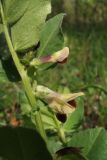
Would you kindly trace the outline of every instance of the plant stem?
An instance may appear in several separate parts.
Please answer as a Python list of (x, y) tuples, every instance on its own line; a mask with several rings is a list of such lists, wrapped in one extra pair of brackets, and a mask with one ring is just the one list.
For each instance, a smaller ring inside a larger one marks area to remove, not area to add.
[[(1, 0), (0, 1), (0, 10), (3, 24), (5, 37), (7, 42), (8, 47), (10, 51), (12, 57), (16, 67), (19, 73), (22, 80), (23, 85), (26, 93), (27, 98), (28, 98), (31, 108), (32, 108), (36, 107), (37, 110), (36, 104), (35, 94), (34, 96), (33, 91), (30, 80), (25, 69), (24, 70), (24, 66), (21, 64), (16, 52), (13, 47), (10, 37), (8, 30), (7, 22), (6, 22), (4, 14)], [(44, 130), (42, 121), (41, 116), (39, 112), (40, 111), (37, 111), (36, 118), (36, 120), (37, 128), (42, 137), (45, 141), (46, 143), (46, 135), (45, 130)]]

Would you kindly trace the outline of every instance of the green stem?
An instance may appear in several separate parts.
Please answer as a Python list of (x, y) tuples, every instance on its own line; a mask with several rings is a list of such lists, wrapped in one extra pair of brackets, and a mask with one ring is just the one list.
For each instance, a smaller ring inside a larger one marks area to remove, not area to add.
[[(9, 49), (14, 62), (17, 69), (21, 77), (22, 81), (27, 97), (32, 108), (36, 107), (37, 110), (36, 103), (35, 95), (33, 93), (33, 91), (30, 81), (29, 77), (27, 75), (26, 70), (25, 70), (23, 65), (21, 64), (16, 52), (15, 51), (12, 44), (8, 30), (7, 23), (5, 19), (5, 18), (4, 14), (1, 0), (0, 1), (0, 8), (2, 20), (4, 29), (4, 32), (7, 43)], [(43, 127), (40, 127), (43, 125), (40, 114), (41, 113), (37, 112), (36, 119), (36, 123), (38, 126), (37, 128), (39, 132), (45, 141), (46, 141), (46, 135)]]

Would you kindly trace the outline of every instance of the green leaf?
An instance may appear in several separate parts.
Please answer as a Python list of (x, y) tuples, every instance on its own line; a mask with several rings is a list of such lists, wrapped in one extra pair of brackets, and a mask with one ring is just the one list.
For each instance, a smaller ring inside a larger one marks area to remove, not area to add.
[(2, 67), (1, 60), (0, 62), (0, 83), (5, 82), (9, 81), (8, 80), (6, 75)]
[(0, 130), (0, 157), (3, 157), (8, 159), (9, 160), (44, 160), (50, 160), (52, 159), (48, 151), (44, 142), (37, 132), (35, 130), (24, 128), (17, 128), (1, 127)]
[(14, 47), (16, 51), (22, 51), (26, 49), (30, 48), (34, 46), (36, 46), (39, 41), (40, 37), (40, 33), (43, 26), (45, 22), (47, 16), (51, 11), (51, 9), (50, 0), (30, 0), (29, 6), (24, 14), (18, 22), (11, 28), (12, 40)]
[(55, 130), (57, 128), (57, 124), (60, 124), (58, 125), (62, 124), (57, 120), (57, 118), (53, 116), (53, 112), (48, 108), (49, 107), (44, 105), (43, 107), (43, 103), (41, 107), (40, 105), (41, 116), (42, 114), (42, 120), (44, 124), (45, 129), (51, 129)]
[(6, 18), (8, 24), (10, 24), (14, 23), (22, 17), (26, 11), (30, 2), (29, 0), (4, 0), (3, 3), (4, 1), (3, 5), (4, 3), (3, 7), (4, 5), (4, 10)]
[(2, 24), (1, 17), (1, 12), (0, 15), (0, 26)]
[(3, 26), (4, 25), (0, 24), (0, 35), (3, 31)]
[(30, 106), (27, 98), (24, 91), (20, 91), (19, 96), (19, 102), (21, 106), (22, 114), (25, 115), (29, 115), (30, 112), (31, 114), (31, 106)]
[(10, 53), (6, 42), (5, 36), (3, 31), (3, 27), (1, 24), (2, 27), (0, 29), (1, 29), (0, 38), (0, 59), (2, 60), (6, 60), (10, 57)]
[(25, 127), (31, 128), (35, 128), (35, 124), (32, 122), (31, 115), (31, 111), (32, 109), (30, 105), (29, 104), (28, 100), (24, 91), (20, 90), (19, 93), (19, 103), (21, 107), (21, 113), (23, 117), (23, 123)]
[(77, 104), (77, 109), (72, 113), (68, 116), (67, 120), (64, 124), (63, 127), (66, 132), (73, 131), (77, 129), (81, 123), (82, 119), (83, 121), (84, 111), (84, 106), (83, 99), (84, 98), (80, 97), (76, 100)]
[(43, 28), (42, 33), (41, 31), (40, 42), (40, 47), (38, 51), (38, 57), (46, 55), (52, 54), (57, 51), (61, 49), (62, 49), (64, 42), (64, 40), (61, 29), (61, 25), (63, 20), (63, 18), (65, 14), (61, 13), (47, 21)]
[(70, 143), (69, 141), (68, 146), (77, 147), (83, 147), (82, 151), (85, 156), (90, 160), (106, 160), (107, 158), (107, 131), (102, 128), (97, 128), (93, 129), (88, 129), (84, 131), (82, 131), (76, 134), (72, 137)]
[(9, 80), (9, 81), (16, 82), (21, 81), (21, 78), (14, 63), (12, 58), (10, 57), (6, 60), (2, 60), (2, 64), (3, 68), (4, 69), (7, 76)]
[(51, 154), (54, 155), (55, 155), (55, 153), (59, 150), (63, 148), (63, 144), (61, 142), (58, 138), (59, 137), (53, 135), (49, 137), (48, 142), (48, 148)]
[(9, 80), (13, 82), (20, 81), (21, 79), (19, 74), (10, 55), (10, 54), (5, 38), (3, 31), (0, 35), (0, 58), (2, 66), (2, 67), (4, 70)]

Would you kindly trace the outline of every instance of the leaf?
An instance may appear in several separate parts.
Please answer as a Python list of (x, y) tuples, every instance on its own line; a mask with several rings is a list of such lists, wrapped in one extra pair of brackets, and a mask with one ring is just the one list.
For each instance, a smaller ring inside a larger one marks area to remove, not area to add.
[(0, 26), (2, 23), (1, 16), (1, 12), (0, 15)]
[(14, 63), (12, 58), (10, 56), (7, 60), (3, 60), (1, 61), (2, 63), (3, 69), (4, 69), (7, 76), (9, 80), (9, 81), (16, 82), (21, 81), (21, 78)]
[(0, 35), (3, 31), (3, 26), (4, 25), (0, 24)]
[(77, 129), (81, 123), (82, 120), (84, 115), (84, 107), (83, 98), (81, 97), (79, 97), (76, 102), (77, 102), (77, 108), (74, 112), (69, 115), (68, 116), (67, 120), (64, 124), (63, 127), (66, 132), (73, 131)]
[(61, 29), (61, 25), (63, 20), (63, 18), (65, 14), (61, 13), (47, 21), (43, 28), (42, 33), (41, 31), (40, 42), (40, 47), (38, 51), (38, 57), (46, 55), (53, 54), (54, 52), (58, 52), (57, 51), (62, 49), (64, 42), (64, 40)]
[(30, 106), (27, 98), (24, 91), (20, 91), (19, 94), (19, 102), (21, 106), (21, 110), (23, 115), (29, 115), (29, 114), (31, 111), (31, 107)]
[(0, 38), (0, 59), (2, 60), (6, 60), (10, 57), (10, 53), (6, 42), (5, 36), (3, 32), (3, 26), (1, 25), (0, 31), (1, 29)]
[(4, 8), (4, 10), (7, 22), (9, 24), (15, 23), (17, 21), (23, 16), (27, 9), (30, 2), (29, 0), (4, 0), (3, 2), (4, 6), (3, 4)]
[(54, 131), (58, 129), (58, 126), (61, 127), (62, 123), (59, 121), (50, 108), (46, 105), (43, 106), (43, 104), (41, 101), (42, 105), (42, 108), (40, 104), (40, 109), (42, 117), (42, 118), (44, 125), (45, 129), (49, 129), (54, 130)]
[(83, 154), (90, 160), (106, 160), (107, 158), (107, 134), (106, 130), (105, 130), (102, 128), (97, 128), (93, 129), (88, 129), (84, 131), (82, 131), (74, 135), (71, 139), (68, 144), (68, 146), (77, 147), (83, 147), (82, 152), (83, 150)]
[(45, 22), (45, 20), (47, 16), (51, 11), (51, 9), (50, 0), (30, 0), (29, 6), (24, 14), (18, 22), (11, 28), (12, 40), (14, 47), (16, 51), (22, 51), (26, 49), (30, 48), (34, 46), (36, 46), (39, 41), (40, 37), (40, 33), (43, 26)]
[(42, 139), (36, 131), (31, 129), (25, 128), (16, 128), (4, 127), (0, 127), (0, 156), (8, 159), (9, 160), (35, 160), (33, 159), (40, 160), (50, 160), (52, 159), (47, 149), (46, 150), (46, 146)]
[[(51, 129), (55, 130), (57, 127), (57, 124), (59, 124), (60, 125), (61, 124), (57, 119), (57, 118), (53, 116), (53, 112), (48, 108), (49, 107), (44, 105), (43, 107), (43, 102), (41, 107), (40, 105), (41, 116), (42, 114), (42, 120), (44, 124), (45, 129), (49, 129), (53, 130)], [(56, 125), (56, 121), (57, 123)]]
[(0, 83), (5, 82), (9, 81), (8, 80), (6, 75), (2, 67), (1, 60), (0, 62)]
[(2, 68), (5, 72), (6, 76), (8, 77), (9, 81), (16, 82), (21, 80), (20, 76), (16, 68), (16, 66), (15, 66), (10, 54), (7, 44), (5, 38), (3, 31), (0, 35), (0, 58), (1, 62), (0, 62), (2, 66)]

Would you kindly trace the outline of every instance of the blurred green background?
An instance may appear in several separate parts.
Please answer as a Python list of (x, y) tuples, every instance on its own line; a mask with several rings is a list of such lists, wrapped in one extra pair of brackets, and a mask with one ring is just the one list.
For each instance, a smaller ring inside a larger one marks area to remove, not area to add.
[[(107, 129), (107, 1), (105, 0), (52, 0), (53, 9), (52, 16), (62, 12), (66, 13), (62, 28), (64, 36), (65, 42), (65, 46), (68, 46), (70, 49), (70, 55), (67, 62), (63, 65), (59, 65), (55, 68), (44, 72), (38, 73), (38, 84), (44, 84), (52, 89), (57, 91), (62, 92), (66, 90), (73, 92), (84, 91), (85, 95), (84, 102), (85, 100), (85, 111), (83, 124), (83, 128), (93, 127), (98, 126), (103, 126)], [(20, 125), (19, 120), (21, 121), (20, 106), (18, 90), (17, 84), (13, 83), (6, 83), (1, 80), (0, 83), (0, 125), (10, 124), (11, 125)]]

